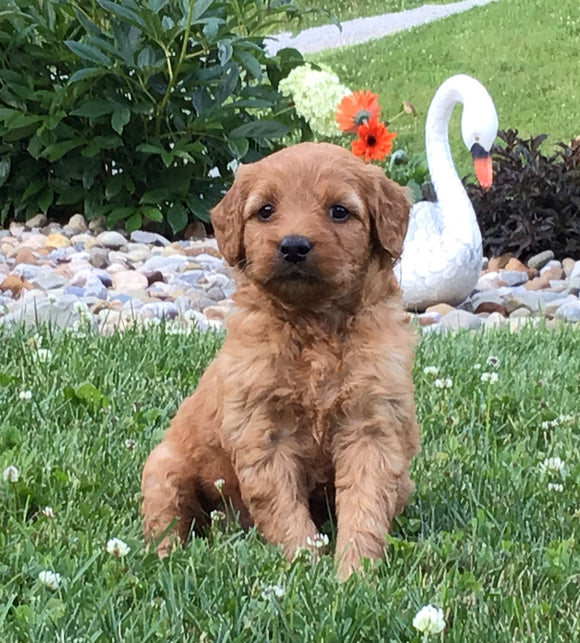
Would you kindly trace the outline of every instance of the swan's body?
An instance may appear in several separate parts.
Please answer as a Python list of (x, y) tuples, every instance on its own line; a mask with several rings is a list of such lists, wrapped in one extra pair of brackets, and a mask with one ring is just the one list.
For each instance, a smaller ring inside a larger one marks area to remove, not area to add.
[(489, 152), (497, 134), (498, 120), (494, 104), (485, 88), (477, 81), (467, 75), (457, 75), (446, 80), (436, 92), (429, 108), (426, 123), (426, 147), (428, 168), (437, 197), (437, 202), (418, 201), (412, 208), (401, 260), (396, 267), (396, 274), (403, 291), (403, 300), (408, 310), (421, 310), (432, 304), (443, 302), (456, 305), (470, 295), (480, 276), (482, 263), (482, 237), (471, 202), (455, 170), (448, 141), (448, 123), (454, 106), (458, 103), (464, 104), (461, 126), (464, 143), (479, 164), (484, 163), (489, 175), (489, 185), (491, 181), (491, 163)]

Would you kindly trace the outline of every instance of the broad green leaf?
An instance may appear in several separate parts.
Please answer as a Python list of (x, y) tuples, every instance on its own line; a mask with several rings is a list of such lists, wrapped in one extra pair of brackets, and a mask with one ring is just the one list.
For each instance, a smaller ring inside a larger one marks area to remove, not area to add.
[(169, 190), (162, 188), (157, 189), (149, 190), (142, 196), (139, 203), (142, 204), (158, 204), (171, 198), (171, 193)]
[(22, 195), (22, 201), (26, 201), (30, 197), (38, 193), (46, 184), (46, 180), (43, 178), (37, 178), (30, 183)]
[(37, 200), (37, 205), (41, 211), (46, 212), (53, 202), (54, 197), (54, 193), (51, 188), (47, 187), (40, 195)]
[(126, 220), (125, 223), (125, 229), (130, 232), (137, 230), (141, 227), (142, 223), (142, 215), (138, 212), (136, 212)]
[(124, 107), (112, 113), (111, 122), (111, 126), (118, 134), (122, 134), (123, 129), (125, 125), (129, 122), (131, 117), (131, 113), (129, 109)]
[(60, 192), (58, 198), (56, 202), (57, 205), (63, 205), (76, 204), (82, 202), (85, 192), (83, 188), (79, 186), (75, 187), (70, 187), (65, 190)]
[(145, 28), (146, 24), (138, 13), (122, 5), (106, 0), (97, 0), (97, 2), (101, 7), (134, 24), (136, 24), (140, 27)]
[(44, 157), (49, 161), (53, 162), (63, 157), (69, 151), (84, 144), (86, 140), (82, 137), (77, 137), (49, 145), (43, 150), (42, 155)]
[(119, 207), (112, 210), (107, 217), (107, 223), (109, 225), (128, 218), (135, 213), (135, 208), (129, 207)]
[(122, 107), (122, 105), (104, 100), (100, 100), (90, 101), (69, 113), (73, 116), (78, 116), (90, 118), (97, 118), (106, 115), (111, 114)]
[(167, 4), (168, 0), (148, 0), (148, 7), (151, 11), (158, 12)]
[(11, 160), (9, 156), (4, 158), (0, 159), (0, 187), (5, 183), (10, 173), (11, 165)]
[(165, 150), (161, 153), (161, 157), (165, 167), (169, 167), (172, 163), (174, 160), (174, 155), (172, 151)]
[(98, 146), (102, 149), (115, 149), (123, 145), (123, 140), (119, 136), (113, 135), (107, 136), (97, 136), (93, 139)]
[(102, 68), (94, 67), (89, 67), (78, 70), (71, 75), (69, 79), (67, 84), (72, 84), (84, 78), (90, 77), (101, 74), (106, 73)]
[(214, 0), (196, 0), (194, 4), (192, 15), (192, 21), (198, 21), (205, 13), (209, 7), (213, 4)]
[(112, 199), (118, 195), (121, 191), (124, 183), (124, 178), (122, 174), (118, 174), (110, 177), (107, 181), (105, 189), (105, 196), (108, 200)]
[(175, 234), (181, 231), (187, 225), (188, 219), (187, 213), (184, 207), (181, 203), (176, 203), (169, 208), (167, 215), (167, 219), (171, 228), (173, 233)]
[(241, 137), (253, 139), (259, 139), (263, 138), (268, 139), (280, 138), (284, 136), (289, 132), (291, 128), (284, 124), (271, 120), (257, 120), (241, 125), (230, 132), (230, 137), (236, 138)]
[(138, 68), (143, 69), (154, 65), (157, 59), (154, 49), (150, 45), (146, 45), (140, 52), (137, 58), (137, 64)]
[(141, 143), (135, 148), (137, 152), (140, 152), (160, 155), (165, 151), (163, 147), (147, 143)]
[(91, 33), (97, 35), (101, 34), (101, 31), (82, 11), (75, 9), (75, 14), (80, 23), (81, 23), (88, 33)]
[(163, 221), (163, 216), (161, 212), (158, 208), (154, 207), (145, 206), (140, 209), (142, 213), (147, 219), (155, 222), (159, 222)]
[(208, 109), (212, 106), (212, 100), (206, 88), (204, 87), (198, 87), (194, 90), (191, 101), (194, 108), (197, 116), (199, 116)]
[(232, 156), (235, 158), (243, 158), (247, 153), (249, 149), (249, 143), (247, 138), (235, 138), (230, 135), (228, 142), (228, 147)]
[(246, 51), (237, 49), (236, 53), (236, 57), (243, 66), (256, 80), (261, 81), (263, 76), (262, 71), (262, 67), (258, 60), (251, 54)]
[(66, 40), (65, 43), (71, 51), (81, 58), (90, 62), (108, 66), (111, 64), (111, 60), (97, 48), (87, 44), (70, 40)]
[(196, 218), (206, 222), (210, 222), (209, 209), (208, 204), (201, 199), (192, 195), (189, 195), (186, 200), (187, 205), (193, 213)]
[(239, 68), (236, 63), (230, 62), (225, 70), (221, 80), (218, 84), (215, 94), (215, 100), (217, 105), (221, 105), (234, 91), (239, 81)]

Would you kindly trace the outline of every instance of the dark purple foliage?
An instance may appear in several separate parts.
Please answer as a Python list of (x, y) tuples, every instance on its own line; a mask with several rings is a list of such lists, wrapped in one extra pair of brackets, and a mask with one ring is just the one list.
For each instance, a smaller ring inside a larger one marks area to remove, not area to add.
[(483, 236), (484, 253), (490, 256), (496, 256), (509, 252), (523, 259), (549, 248), (560, 258), (567, 256), (580, 257), (580, 141), (576, 140), (569, 145), (557, 143), (558, 150), (547, 156), (540, 149), (547, 135), (541, 135), (527, 139), (519, 138), (517, 129), (498, 132), (503, 145), (494, 145), (492, 152), (494, 171), (494, 184), (487, 192), (474, 185), (467, 186)]

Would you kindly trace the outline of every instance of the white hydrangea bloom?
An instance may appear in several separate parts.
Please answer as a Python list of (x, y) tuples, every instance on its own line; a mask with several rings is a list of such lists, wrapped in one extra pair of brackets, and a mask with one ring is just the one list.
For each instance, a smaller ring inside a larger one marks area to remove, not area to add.
[(287, 77), (280, 82), (279, 88), (282, 93), (292, 97), (296, 111), (301, 116), (308, 122), (313, 131), (321, 135), (330, 137), (339, 135), (340, 131), (335, 119), (336, 108), (343, 97), (351, 93), (347, 87), (341, 84), (338, 76), (326, 69), (316, 70), (307, 65), (303, 65), (293, 69)]

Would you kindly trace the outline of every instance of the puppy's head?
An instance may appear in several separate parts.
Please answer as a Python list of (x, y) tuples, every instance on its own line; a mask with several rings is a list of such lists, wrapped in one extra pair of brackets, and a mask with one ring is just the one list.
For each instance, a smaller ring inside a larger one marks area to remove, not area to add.
[(241, 167), (232, 187), (210, 214), (219, 247), (227, 262), (241, 269), (246, 276), (277, 297), (291, 302), (301, 299), (326, 299), (338, 292), (348, 293), (359, 287), (371, 259), (376, 253), (391, 260), (386, 262), (388, 266), (400, 256), (407, 227), (410, 206), (399, 186), (386, 178), (380, 168), (366, 164), (341, 147), (322, 143), (303, 143), (280, 151), (255, 163)]

